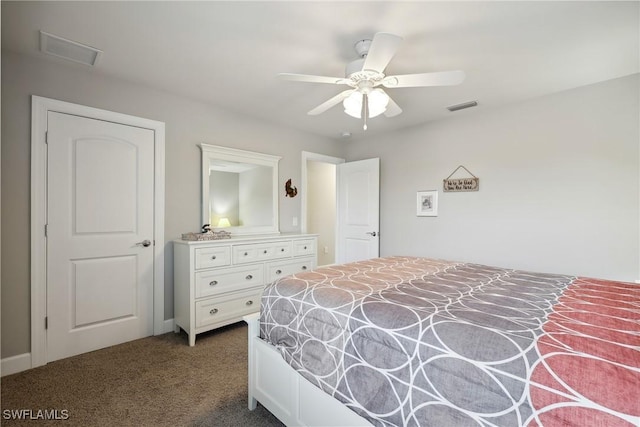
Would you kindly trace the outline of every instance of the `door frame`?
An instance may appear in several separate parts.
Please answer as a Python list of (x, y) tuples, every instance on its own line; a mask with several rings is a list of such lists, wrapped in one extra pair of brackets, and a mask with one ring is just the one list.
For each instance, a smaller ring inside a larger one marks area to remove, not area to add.
[(47, 335), (45, 327), (47, 304), (47, 243), (45, 232), (47, 217), (47, 145), (46, 141), (47, 117), (49, 111), (73, 115), (154, 130), (154, 234), (153, 313), (153, 334), (157, 335), (166, 332), (164, 325), (164, 209), (165, 187), (165, 124), (161, 122), (38, 96), (32, 94), (31, 151), (31, 237), (30, 241), (31, 263), (31, 368), (47, 364)]

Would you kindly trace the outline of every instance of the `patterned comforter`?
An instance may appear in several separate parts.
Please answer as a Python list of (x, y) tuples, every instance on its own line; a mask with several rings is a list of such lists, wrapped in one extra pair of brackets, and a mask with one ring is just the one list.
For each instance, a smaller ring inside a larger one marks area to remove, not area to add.
[(283, 278), (266, 287), (261, 306), (261, 337), (279, 349), (284, 359), (307, 379), (377, 426), (640, 426), (640, 285), (521, 271), (413, 257), (388, 257), (320, 269)]

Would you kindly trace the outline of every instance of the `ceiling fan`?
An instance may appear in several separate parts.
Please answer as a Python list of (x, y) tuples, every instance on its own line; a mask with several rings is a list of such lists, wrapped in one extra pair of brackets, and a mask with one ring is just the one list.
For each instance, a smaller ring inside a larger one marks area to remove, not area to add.
[(308, 115), (318, 115), (342, 102), (346, 113), (352, 117), (364, 119), (364, 130), (367, 130), (367, 119), (383, 114), (387, 117), (393, 117), (401, 113), (402, 109), (392, 100), (380, 86), (390, 89), (397, 88), (458, 85), (465, 79), (465, 73), (461, 71), (453, 71), (387, 76), (383, 72), (395, 54), (403, 37), (388, 33), (380, 32), (374, 35), (373, 40), (360, 40), (355, 45), (355, 49), (360, 58), (346, 65), (345, 78), (287, 73), (281, 73), (277, 76), (284, 80), (304, 82), (346, 85), (351, 87), (309, 111)]

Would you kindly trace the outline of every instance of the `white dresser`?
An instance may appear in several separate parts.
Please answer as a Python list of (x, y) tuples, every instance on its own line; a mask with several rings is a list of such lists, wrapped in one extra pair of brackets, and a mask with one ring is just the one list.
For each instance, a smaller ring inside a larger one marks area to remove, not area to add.
[(306, 234), (280, 234), (261, 237), (237, 237), (230, 239), (197, 242), (178, 240), (174, 240), (174, 315), (176, 333), (182, 328), (189, 335), (189, 346), (195, 345), (196, 334), (200, 333), (242, 320), (244, 315), (260, 310), (260, 300), (264, 286), (280, 277), (315, 268), (317, 264), (317, 236)]

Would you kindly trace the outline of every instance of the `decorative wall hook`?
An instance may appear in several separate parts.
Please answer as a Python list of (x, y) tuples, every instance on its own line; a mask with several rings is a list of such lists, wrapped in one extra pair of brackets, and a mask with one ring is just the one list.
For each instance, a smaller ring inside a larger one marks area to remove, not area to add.
[(286, 181), (285, 186), (286, 195), (284, 196), (288, 197), (287, 196), (292, 198), (296, 196), (298, 191), (297, 192), (297, 188), (292, 186), (291, 183), (291, 179), (290, 179)]

